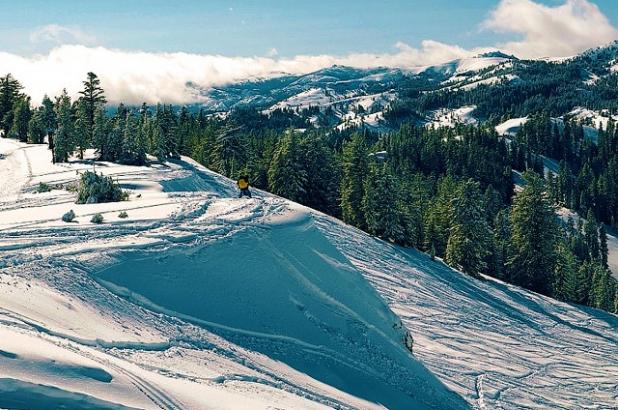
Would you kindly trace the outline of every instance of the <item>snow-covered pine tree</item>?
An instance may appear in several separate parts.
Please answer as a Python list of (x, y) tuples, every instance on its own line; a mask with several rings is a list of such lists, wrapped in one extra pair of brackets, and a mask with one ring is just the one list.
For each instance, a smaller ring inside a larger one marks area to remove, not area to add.
[(145, 160), (145, 154), (142, 147), (141, 153), (138, 153), (138, 140), (140, 131), (139, 126), (139, 120), (133, 111), (129, 111), (126, 116), (123, 138), (123, 145), (120, 160), (124, 163), (134, 165), (142, 165)]

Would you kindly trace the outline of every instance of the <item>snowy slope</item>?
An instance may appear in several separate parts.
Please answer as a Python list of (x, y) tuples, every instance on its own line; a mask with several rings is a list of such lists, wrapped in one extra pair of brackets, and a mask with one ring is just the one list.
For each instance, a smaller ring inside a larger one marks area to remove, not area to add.
[(426, 127), (447, 127), (454, 128), (457, 124), (466, 125), (473, 125), (478, 123), (478, 120), (472, 116), (477, 106), (466, 106), (455, 109), (443, 109), (431, 112), (425, 124)]
[(490, 278), (479, 281), (457, 272), (419, 252), (394, 246), (370, 237), (324, 217), (319, 223), (325, 234), (331, 236), (342, 252), (362, 271), (389, 303), (415, 337), (415, 354), (448, 386), (463, 396), (477, 409), (579, 409), (586, 408), (605, 409), (616, 408), (618, 384), (618, 317), (596, 310), (565, 304)]
[[(412, 339), (399, 319), (351, 261), (316, 227), (317, 214), (290, 202), (258, 192), (253, 200), (238, 199), (232, 182), (187, 160), (165, 165), (130, 167), (100, 162), (96, 169), (117, 179), (131, 194), (129, 202), (109, 204), (74, 205), (74, 194), (66, 190), (77, 179), (76, 171), (93, 167), (89, 161), (53, 166), (45, 146), (28, 146), (0, 138), (0, 177), (2, 194), (0, 210), (0, 407), (64, 403), (67, 407), (150, 408), (383, 408), (467, 408), (466, 402), (448, 389), (408, 352)], [(61, 223), (60, 215), (70, 209), (76, 211), (78, 223)], [(41, 181), (57, 189), (40, 195), (31, 190)], [(88, 222), (94, 212), (102, 212), (107, 223), (96, 226)], [(116, 215), (124, 209), (130, 217), (122, 221)]]
[[(416, 252), (387, 244), (319, 213), (258, 191), (253, 200), (237, 200), (232, 182), (186, 159), (166, 166), (131, 167), (100, 163), (96, 169), (115, 177), (133, 194), (127, 203), (76, 206), (71, 193), (60, 189), (41, 195), (30, 191), (41, 180), (55, 186), (72, 183), (76, 169), (92, 167), (90, 163), (51, 166), (45, 147), (23, 145), (0, 139), (0, 188), (4, 194), (0, 200), (0, 408), (28, 400), (49, 404), (58, 399), (72, 407), (147, 408), (351, 408), (436, 409), (615, 408), (618, 367), (618, 319), (614, 315), (557, 302), (492, 279), (478, 282)], [(60, 223), (58, 216), (70, 207), (78, 214), (79, 224)], [(110, 222), (96, 227), (87, 222), (94, 211), (101, 211)], [(415, 339), (413, 356), (404, 348), (410, 333)], [(115, 215), (126, 208), (129, 218), (120, 222)]]

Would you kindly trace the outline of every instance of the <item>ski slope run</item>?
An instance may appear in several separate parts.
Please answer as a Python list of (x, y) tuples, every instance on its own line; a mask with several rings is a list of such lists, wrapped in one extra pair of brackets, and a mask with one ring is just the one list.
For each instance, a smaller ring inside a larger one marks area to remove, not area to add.
[[(47, 408), (60, 401), (72, 408), (344, 408), (440, 409), (615, 408), (618, 398), (618, 321), (615, 316), (554, 301), (491, 279), (478, 282), (420, 254), (387, 244), (319, 213), (265, 193), (255, 192), (255, 199), (237, 199), (234, 183), (187, 160), (141, 168), (99, 163), (96, 170), (115, 177), (132, 195), (123, 203), (76, 205), (70, 189), (79, 171), (93, 167), (89, 161), (51, 166), (45, 147), (22, 145), (0, 138), (0, 185), (3, 195), (0, 201), (0, 407), (13, 407), (27, 399), (31, 408)], [(70, 208), (76, 212), (78, 223), (66, 224), (59, 217)], [(40, 195), (32, 191), (41, 181), (57, 189)], [(95, 226), (88, 221), (97, 212), (103, 213), (106, 223)], [(406, 348), (414, 336), (414, 357)], [(126, 210), (128, 219), (117, 218), (119, 211)]]
[[(0, 201), (0, 407), (49, 408), (61, 404), (69, 408), (161, 408), (165, 409), (246, 408), (464, 409), (468, 404), (429, 372), (409, 351), (413, 340), (401, 322), (362, 274), (316, 226), (316, 215), (305, 207), (256, 191), (253, 199), (239, 199), (233, 183), (187, 159), (164, 165), (133, 167), (97, 162), (96, 171), (112, 176), (131, 194), (129, 202), (77, 205), (73, 188), (79, 172), (93, 167), (90, 160), (52, 165), (46, 147), (25, 145), (0, 138), (0, 178), (4, 195)], [(63, 223), (59, 217), (72, 208), (77, 215), (75, 223)], [(89, 222), (94, 213), (102, 213), (106, 221), (99, 226)], [(53, 188), (49, 193), (33, 192), (41, 181)], [(126, 210), (126, 220), (117, 216)]]

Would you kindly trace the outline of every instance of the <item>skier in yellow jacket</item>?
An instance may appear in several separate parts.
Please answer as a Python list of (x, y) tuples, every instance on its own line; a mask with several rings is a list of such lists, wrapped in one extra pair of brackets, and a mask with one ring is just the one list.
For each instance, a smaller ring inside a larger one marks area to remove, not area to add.
[(237, 185), (240, 191), (239, 195), (239, 199), (246, 195), (247, 197), (252, 198), (251, 193), (249, 189), (249, 180), (247, 176), (241, 176), (239, 180), (237, 181)]

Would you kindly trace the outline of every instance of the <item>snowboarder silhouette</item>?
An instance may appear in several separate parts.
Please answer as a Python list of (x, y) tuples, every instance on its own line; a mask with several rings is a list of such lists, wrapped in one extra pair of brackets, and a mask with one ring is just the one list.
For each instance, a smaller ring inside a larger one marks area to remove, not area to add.
[(247, 176), (241, 176), (239, 180), (237, 181), (237, 185), (240, 191), (239, 196), (239, 198), (241, 198), (246, 195), (246, 196), (250, 198), (252, 197), (251, 193), (249, 189), (249, 180)]

